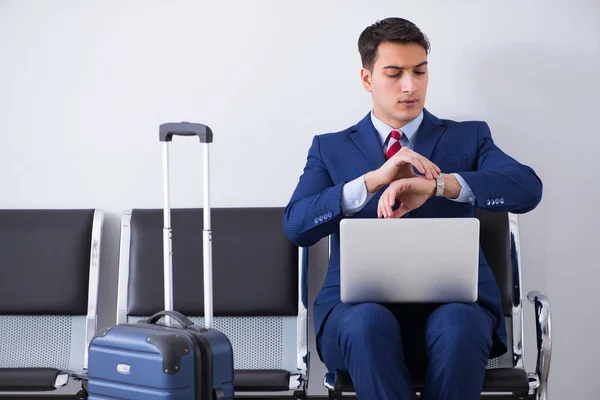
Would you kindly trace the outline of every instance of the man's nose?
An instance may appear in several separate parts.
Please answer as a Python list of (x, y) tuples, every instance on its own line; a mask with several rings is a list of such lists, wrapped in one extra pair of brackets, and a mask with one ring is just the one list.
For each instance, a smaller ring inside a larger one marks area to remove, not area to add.
[(411, 93), (415, 91), (417, 86), (414, 77), (409, 74), (404, 74), (401, 79), (400, 82), (402, 92), (407, 93)]

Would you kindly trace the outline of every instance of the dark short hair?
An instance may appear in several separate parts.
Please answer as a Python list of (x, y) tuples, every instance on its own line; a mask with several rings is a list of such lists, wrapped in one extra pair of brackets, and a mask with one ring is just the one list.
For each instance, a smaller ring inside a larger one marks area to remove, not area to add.
[(427, 38), (415, 24), (403, 18), (392, 17), (378, 21), (364, 30), (361, 34), (358, 41), (358, 47), (362, 62), (363, 67), (372, 70), (377, 55), (377, 51), (380, 44), (386, 42), (390, 42), (403, 44), (414, 43), (418, 44), (424, 48), (427, 54), (430, 52), (430, 44)]

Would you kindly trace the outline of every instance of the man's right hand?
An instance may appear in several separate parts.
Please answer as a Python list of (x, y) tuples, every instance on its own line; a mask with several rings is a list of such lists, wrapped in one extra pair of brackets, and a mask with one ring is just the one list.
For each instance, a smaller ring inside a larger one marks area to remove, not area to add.
[(394, 181), (404, 178), (408, 178), (416, 176), (413, 169), (414, 166), (426, 179), (435, 179), (441, 172), (439, 167), (423, 156), (404, 146), (403, 148), (376, 170), (368, 172), (365, 176), (365, 182), (368, 193), (375, 193), (382, 187), (389, 184)]

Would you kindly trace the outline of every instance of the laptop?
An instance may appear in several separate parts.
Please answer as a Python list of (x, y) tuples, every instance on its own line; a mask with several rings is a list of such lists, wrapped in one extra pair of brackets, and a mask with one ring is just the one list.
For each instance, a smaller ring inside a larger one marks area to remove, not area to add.
[(440, 303), (457, 302), (470, 303), (477, 301), (478, 285), (479, 241), (479, 220), (475, 218), (436, 218), (432, 219), (420, 218), (411, 219), (405, 218), (384, 219), (370, 218), (345, 218), (340, 223), (340, 277), (341, 301), (345, 303), (361, 303), (365, 302), (386, 303)]

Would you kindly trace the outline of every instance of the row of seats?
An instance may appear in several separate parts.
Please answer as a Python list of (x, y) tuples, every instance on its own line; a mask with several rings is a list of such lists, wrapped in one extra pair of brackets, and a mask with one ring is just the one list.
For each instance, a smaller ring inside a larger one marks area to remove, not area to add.
[[(64, 385), (70, 376), (60, 371), (70, 371), (72, 376), (84, 376), (87, 366), (87, 347), (97, 330), (98, 288), (102, 247), (103, 211), (86, 208), (82, 210), (2, 210), (0, 216), (0, 391), (41, 391)], [(210, 211), (213, 234), (214, 327), (225, 332), (231, 340), (235, 354), (235, 392), (282, 392), (301, 397), (305, 392), (308, 370), (306, 293), (301, 285), (306, 249), (299, 249), (286, 238), (282, 230), (283, 208), (217, 208)], [(164, 309), (162, 229), (163, 225), (163, 209), (135, 209), (123, 212), (120, 235), (118, 293), (115, 323), (134, 322)], [(172, 213), (173, 251), (174, 308), (188, 316), (198, 324), (203, 324), (203, 276), (202, 209), (173, 209)]]
[[(86, 377), (88, 346), (97, 329), (98, 289), (104, 213), (96, 209), (66, 210), (0, 210), (0, 393), (31, 391), (50, 391), (74, 379)], [(211, 212), (215, 327), (226, 333), (234, 348), (236, 397), (252, 396), (258, 392), (297, 398), (305, 398), (309, 374), (308, 331), (308, 249), (295, 247), (283, 233), (283, 207), (253, 207), (249, 208), (213, 208)], [(521, 288), (518, 246), (514, 217), (504, 213), (481, 212), (479, 216), (482, 229), (481, 239), (485, 254), (500, 284), (512, 351), (499, 359), (490, 360), (486, 383), (488, 391), (502, 392), (522, 398), (545, 388), (544, 365), (549, 364), (549, 354), (538, 352), (538, 363), (547, 362), (529, 377), (523, 369)], [(163, 209), (134, 209), (123, 212), (121, 221), (118, 272), (118, 292), (114, 323), (134, 322), (164, 309), (162, 229)], [(172, 209), (174, 308), (198, 323), (203, 324), (203, 209)], [(348, 374), (331, 371), (323, 380), (331, 398), (340, 398), (344, 392), (354, 392)], [(534, 298), (540, 323), (538, 330), (543, 329), (544, 297), (540, 295)], [(548, 344), (549, 336), (540, 334), (537, 342)], [(84, 389), (77, 396), (85, 399)]]

